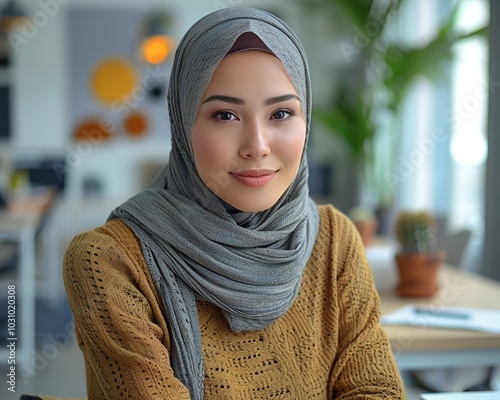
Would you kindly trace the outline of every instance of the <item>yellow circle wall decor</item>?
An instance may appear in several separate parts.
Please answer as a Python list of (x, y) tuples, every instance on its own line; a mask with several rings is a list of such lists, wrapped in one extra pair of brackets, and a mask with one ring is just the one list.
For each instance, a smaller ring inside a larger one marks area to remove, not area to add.
[(136, 71), (133, 65), (128, 60), (120, 58), (108, 58), (99, 63), (94, 70), (91, 79), (91, 87), (94, 95), (102, 102), (107, 104), (111, 104), (116, 101), (125, 101), (132, 93), (137, 84), (138, 79)]

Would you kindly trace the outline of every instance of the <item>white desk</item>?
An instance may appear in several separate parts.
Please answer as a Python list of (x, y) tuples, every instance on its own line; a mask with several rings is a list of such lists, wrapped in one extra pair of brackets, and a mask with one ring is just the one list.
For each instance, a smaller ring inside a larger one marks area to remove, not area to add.
[[(36, 237), (55, 200), (57, 194), (54, 190), (48, 189), (44, 191), (38, 192), (36, 196), (24, 198), (9, 205), (7, 209), (0, 211), (0, 240), (16, 241), (19, 246), (19, 260), (17, 272), (17, 276), (13, 277), (0, 278), (1, 282), (0, 289), (3, 295), (8, 293), (7, 285), (15, 285), (16, 309), (16, 327), (15, 331), (16, 343), (16, 365), (23, 364), (29, 369), (32, 365), (35, 352), (35, 300), (36, 256)], [(9, 349), (3, 348), (0, 351), (0, 363), (6, 363), (9, 353)], [(2, 332), (2, 339), (12, 339), (6, 336), (8, 332)]]
[(489, 391), (490, 392), (484, 391), (486, 392), (468, 392), (446, 393), (437, 393), (421, 394), (421, 400), (500, 400), (500, 392), (498, 391), (493, 392)]
[[(435, 368), (444, 368), (462, 366), (500, 366), (500, 335), (466, 330), (408, 326), (383, 326), (389, 338), (396, 360), (401, 371)], [(421, 299), (401, 298), (396, 296), (392, 288), (379, 289), (383, 314), (389, 313), (409, 303), (427, 305), (470, 307), (500, 310), (500, 283), (496, 281), (462, 271), (450, 266), (443, 265), (439, 274), (440, 290), (431, 298)], [(392, 269), (385, 273), (395, 273)]]

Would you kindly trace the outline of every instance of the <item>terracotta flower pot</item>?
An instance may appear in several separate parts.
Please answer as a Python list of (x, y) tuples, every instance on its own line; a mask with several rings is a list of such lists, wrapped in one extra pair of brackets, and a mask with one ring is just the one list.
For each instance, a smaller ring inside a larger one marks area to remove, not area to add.
[(439, 268), (445, 258), (445, 252), (441, 251), (437, 253), (400, 253), (396, 254), (396, 263), (399, 275), (399, 281), (396, 287), (396, 293), (402, 297), (429, 297), (435, 294), (439, 287), (437, 283), (437, 276)]
[(365, 247), (370, 246), (373, 241), (373, 239), (377, 230), (378, 225), (378, 221), (375, 217), (370, 219), (364, 220), (354, 221), (354, 224), (360, 234), (363, 243)]

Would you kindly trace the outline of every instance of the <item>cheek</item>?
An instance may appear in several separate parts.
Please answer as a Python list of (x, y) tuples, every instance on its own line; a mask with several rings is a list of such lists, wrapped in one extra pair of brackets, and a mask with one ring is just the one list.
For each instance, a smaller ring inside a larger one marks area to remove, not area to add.
[(283, 147), (283, 152), (284, 150), (283, 156), (287, 158), (288, 163), (294, 165), (298, 168), (304, 151), (305, 141), (305, 129), (304, 131), (296, 134), (289, 138), (287, 142)]
[(215, 195), (219, 196), (224, 189), (229, 185), (229, 177), (227, 171), (233, 164), (231, 156), (231, 146), (218, 134), (213, 135), (205, 131), (198, 134), (193, 134), (192, 141), (193, 151), (195, 159), (195, 166), (202, 181)]
[(216, 173), (223, 169), (224, 164), (227, 164), (227, 149), (228, 145), (222, 139), (219, 135), (213, 135), (209, 132), (193, 132), (192, 143), (196, 167), (202, 179), (206, 178), (210, 173)]

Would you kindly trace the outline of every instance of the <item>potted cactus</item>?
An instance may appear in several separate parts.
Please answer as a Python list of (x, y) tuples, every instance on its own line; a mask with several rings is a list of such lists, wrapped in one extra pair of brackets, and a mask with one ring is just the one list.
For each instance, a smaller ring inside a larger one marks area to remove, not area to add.
[(397, 216), (394, 227), (395, 236), (401, 246), (395, 257), (399, 276), (399, 281), (396, 287), (397, 294), (404, 297), (427, 297), (431, 296), (438, 290), (437, 279), (437, 275), (439, 268), (445, 257), (445, 252), (436, 248), (435, 227), (435, 222), (433, 217), (427, 211), (402, 211)]

